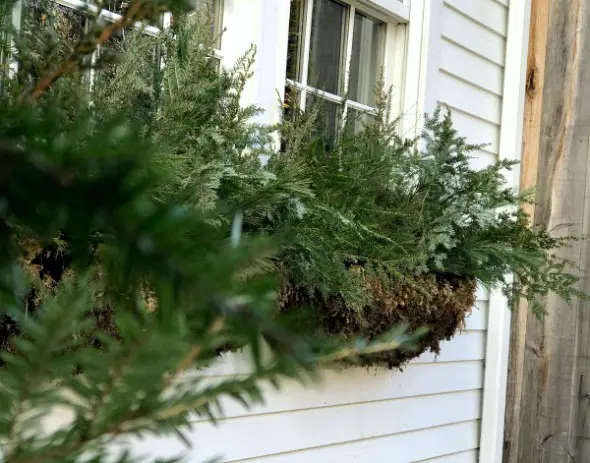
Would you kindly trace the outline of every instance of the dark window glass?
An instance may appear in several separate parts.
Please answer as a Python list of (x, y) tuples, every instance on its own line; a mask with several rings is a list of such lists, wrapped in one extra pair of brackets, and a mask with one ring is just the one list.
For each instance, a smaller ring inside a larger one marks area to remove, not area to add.
[(349, 94), (349, 98), (353, 100), (364, 104), (371, 105), (375, 105), (375, 91), (381, 70), (382, 54), (385, 31), (385, 24), (381, 22), (358, 13), (355, 13), (352, 50), (350, 65)]
[(304, 0), (293, 0), (291, 4), (289, 27), (287, 62), (287, 78), (297, 81), (301, 81), (301, 64), (303, 60), (304, 28)]
[(338, 104), (316, 95), (308, 94), (306, 101), (307, 110), (318, 110), (318, 116), (317, 133), (323, 135), (328, 140), (333, 139), (336, 134), (341, 115), (342, 106)]
[(309, 84), (322, 90), (335, 94), (341, 94), (341, 78), (343, 74), (343, 51), (345, 42), (346, 6), (333, 0), (316, 0), (313, 15), (310, 48), (310, 55), (308, 79)]

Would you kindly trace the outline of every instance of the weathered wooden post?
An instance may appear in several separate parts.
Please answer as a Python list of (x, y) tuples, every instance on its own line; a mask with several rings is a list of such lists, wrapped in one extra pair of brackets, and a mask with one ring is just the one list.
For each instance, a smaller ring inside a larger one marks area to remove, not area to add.
[[(528, 64), (523, 161), (521, 168), (521, 183), (524, 188), (536, 184), (536, 205), (530, 208), (534, 226), (547, 228), (557, 235), (590, 235), (590, 202), (585, 201), (590, 195), (590, 29), (590, 0), (533, 0)], [(513, 313), (506, 418), (504, 463), (590, 462), (590, 340), (590, 303), (577, 300), (572, 308), (551, 295), (547, 301), (547, 316), (540, 322), (530, 313), (525, 303), (521, 304)], [(583, 273), (581, 288), (590, 291), (590, 282), (586, 276), (586, 270), (590, 264), (590, 246), (582, 241), (559, 253), (580, 266)]]

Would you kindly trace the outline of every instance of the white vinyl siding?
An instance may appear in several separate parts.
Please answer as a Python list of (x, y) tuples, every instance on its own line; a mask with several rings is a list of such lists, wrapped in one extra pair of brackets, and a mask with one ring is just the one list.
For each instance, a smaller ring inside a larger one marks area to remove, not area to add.
[(483, 143), (487, 145), (473, 162), (474, 167), (483, 167), (498, 160), (500, 136), (506, 38), (508, 19), (508, 7), (495, 0), (444, 0), (443, 17), (438, 101), (451, 109), (455, 124), (460, 133), (469, 137), (469, 141), (475, 143)]
[[(468, 457), (477, 455), (481, 413), (488, 305), (487, 301), (478, 301), (464, 331), (451, 341), (443, 343), (441, 355), (426, 354), (411, 362), (402, 372), (383, 369), (348, 368), (326, 372), (322, 383), (305, 388), (295, 383), (285, 383), (279, 393), (268, 388), (267, 404), (247, 411), (230, 399), (223, 402), (226, 417), (216, 427), (203, 420), (195, 419), (189, 438), (195, 447), (187, 450), (182, 443), (174, 439), (147, 439), (137, 446), (138, 453), (148, 453), (152, 458), (184, 454), (189, 462), (199, 462), (222, 452), (225, 462), (247, 461), (264, 463), (389, 462), (399, 463), (425, 461), (435, 458), (457, 456), (451, 463), (476, 462)], [(218, 364), (202, 373), (213, 381), (247, 372), (247, 364), (241, 354), (224, 355)]]
[(438, 101), (451, 109), (456, 128), (473, 143), (487, 144), (472, 162), (473, 167), (482, 168), (497, 161), (499, 152), (506, 38), (508, 19), (508, 7), (495, 0), (444, 0), (443, 13)]
[[(442, 21), (442, 35), (448, 40), (453, 42), (458, 46), (462, 47), (483, 58), (498, 65), (503, 66), (505, 57), (505, 37), (499, 33), (484, 26), (463, 12), (456, 9), (445, 3), (444, 5)], [(504, 8), (493, 0), (478, 0), (474, 2), (483, 8), (489, 5), (494, 7)], [(484, 6), (483, 3), (489, 4)]]

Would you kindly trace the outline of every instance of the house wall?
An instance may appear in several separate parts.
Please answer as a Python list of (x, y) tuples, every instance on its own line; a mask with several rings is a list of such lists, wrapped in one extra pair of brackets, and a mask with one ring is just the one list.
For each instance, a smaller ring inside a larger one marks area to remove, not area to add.
[[(309, 388), (286, 382), (280, 392), (269, 391), (266, 405), (247, 412), (235, 404), (227, 402), (226, 416), (216, 428), (204, 421), (196, 421), (190, 434), (195, 448), (186, 450), (180, 442), (169, 439), (149, 440), (137, 445), (144, 454), (169, 456), (186, 451), (187, 461), (199, 461), (223, 451), (223, 461), (272, 463), (379, 462), (407, 463), (412, 462), (467, 463), (500, 461), (496, 443), (497, 422), (502, 419), (506, 361), (501, 348), (509, 326), (502, 322), (507, 308), (502, 298), (480, 289), (476, 305), (464, 331), (451, 341), (444, 343), (439, 357), (427, 354), (411, 362), (403, 372), (380, 369), (350, 369), (326, 372), (322, 383)], [(457, 129), (472, 142), (489, 144), (472, 160), (475, 167), (483, 167), (503, 157), (513, 156), (500, 151), (508, 143), (502, 122), (512, 107), (503, 106), (510, 6), (506, 0), (412, 0), (404, 106), (408, 126), (420, 126), (419, 113), (432, 110), (437, 103), (445, 104), (452, 112)], [(274, 20), (272, 29), (256, 36), (255, 28), (250, 29), (251, 41), (259, 45), (259, 60), (249, 99), (268, 108), (269, 122), (276, 118), (276, 91), (284, 80), (283, 68), (275, 68), (285, 57), (275, 44), (285, 45), (280, 25), (286, 23), (288, 0), (272, 0), (274, 7), (265, 0), (226, 0), (230, 7), (226, 12), (226, 25), (230, 44), (233, 33), (245, 44), (243, 33), (232, 32), (232, 26), (245, 21), (243, 16), (235, 16), (235, 11), (257, 11), (259, 16), (251, 24), (261, 24)], [(213, 380), (244, 372), (245, 360), (238, 355), (228, 355), (214, 368), (206, 372)], [(482, 440), (489, 450), (480, 457), (479, 450)], [(487, 408), (487, 423), (482, 423), (482, 412)], [(486, 359), (486, 346), (494, 347)], [(237, 52), (229, 49), (228, 61)], [(488, 384), (489, 394), (484, 394), (484, 384)], [(512, 71), (518, 85), (519, 73)], [(485, 372), (488, 361), (493, 367)]]
[(438, 102), (446, 105), (452, 110), (454, 123), (458, 131), (474, 143), (485, 143), (489, 145), (479, 152), (474, 164), (478, 166), (485, 166), (498, 160), (500, 143), (502, 100), (504, 84), (504, 70), (506, 51), (506, 37), (508, 26), (508, 7), (502, 2), (494, 0), (445, 0), (443, 5), (438, 82)]
[[(296, 383), (285, 383), (281, 392), (269, 391), (266, 405), (246, 412), (237, 404), (227, 401), (225, 407), (227, 418), (221, 420), (217, 429), (205, 421), (196, 421), (188, 436), (194, 436), (194, 447), (185, 454), (188, 462), (199, 462), (222, 451), (225, 461), (248, 461), (265, 463), (316, 462), (393, 462), (397, 463), (425, 461), (448, 462), (476, 462), (480, 428), (488, 304), (481, 300), (468, 321), (467, 329), (454, 340), (444, 344), (439, 358), (429, 353), (410, 363), (403, 372), (378, 369), (353, 368), (326, 372), (322, 383), (306, 389)], [(151, 439), (138, 444), (137, 449), (151, 456), (169, 456), (186, 451), (182, 443), (173, 439)], [(245, 371), (245, 362), (237, 355), (226, 355), (217, 366), (206, 373), (214, 380)]]

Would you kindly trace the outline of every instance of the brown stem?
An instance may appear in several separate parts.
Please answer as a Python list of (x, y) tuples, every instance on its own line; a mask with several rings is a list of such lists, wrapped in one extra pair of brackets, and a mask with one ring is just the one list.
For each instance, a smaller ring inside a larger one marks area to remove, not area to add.
[(113, 34), (131, 23), (141, 19), (140, 13), (145, 0), (135, 0), (118, 21), (109, 25), (102, 30), (101, 34), (88, 45), (86, 41), (82, 39), (68, 58), (53, 72), (39, 81), (28, 97), (29, 101), (33, 101), (39, 98), (45, 92), (61, 77), (76, 69), (81, 55), (87, 55), (93, 52), (101, 45), (111, 38)]
[[(179, 364), (174, 373), (164, 378), (163, 390), (170, 386), (173, 381), (192, 365), (200, 355), (202, 350), (201, 346), (194, 346), (184, 359)], [(225, 318), (221, 316), (215, 318), (207, 332), (211, 335), (219, 333), (225, 324)]]

